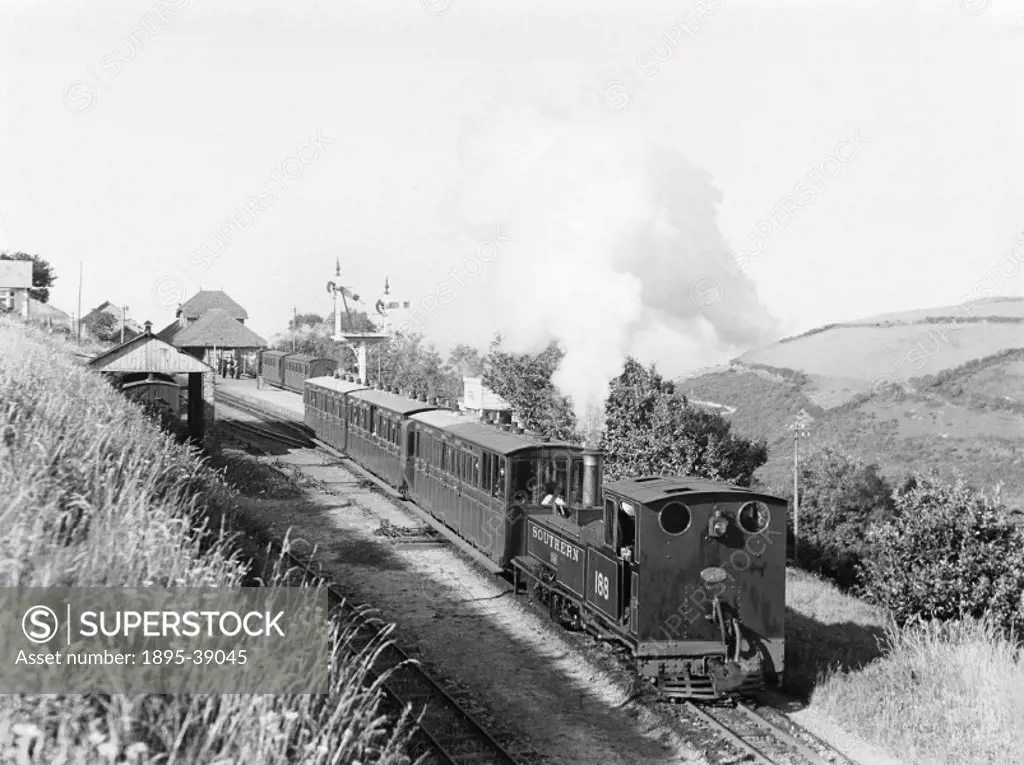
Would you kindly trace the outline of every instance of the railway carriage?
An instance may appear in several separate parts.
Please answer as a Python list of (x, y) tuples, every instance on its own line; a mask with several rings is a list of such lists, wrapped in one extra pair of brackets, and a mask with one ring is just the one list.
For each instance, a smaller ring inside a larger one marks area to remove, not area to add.
[(320, 439), (341, 451), (347, 451), (348, 447), (349, 400), (347, 394), (368, 389), (365, 385), (345, 379), (330, 377), (317, 377), (306, 380), (304, 394), (305, 425)]
[(655, 684), (669, 698), (713, 700), (752, 693), (769, 681), (781, 682), (784, 665), (785, 562), (786, 501), (745, 488), (687, 477), (642, 477), (603, 484), (601, 453), (476, 419), (386, 391), (364, 388), (353, 382), (328, 378), (306, 381), (306, 422), (323, 440), (345, 450), (356, 461), (402, 491), (491, 561), (494, 570), (508, 573), (518, 593), (523, 582), (548, 607), (554, 620), (627, 647), (639, 676)]
[(563, 464), (563, 483), (567, 483), (571, 454), (581, 452), (581, 447), (559, 442), (544, 442), (512, 431), (482, 424), (475, 418), (442, 409), (411, 415), (414, 459), (410, 484), (413, 499), (501, 567), (506, 566), (521, 542), (524, 513), (514, 511), (517, 502), (540, 491), (539, 466)]
[(260, 352), (259, 357), (259, 374), (266, 383), (279, 387), (284, 387), (284, 360), (289, 354), (283, 351), (265, 350)]
[(314, 357), (304, 354), (289, 354), (284, 359), (283, 388), (302, 394), (307, 379), (333, 375), (337, 369), (337, 361), (329, 358)]
[(347, 452), (360, 463), (393, 486), (404, 492), (408, 490), (408, 481), (411, 458), (411, 446), (408, 439), (409, 423), (408, 417), (415, 413), (437, 408), (426, 403), (383, 390), (366, 389), (347, 394)]

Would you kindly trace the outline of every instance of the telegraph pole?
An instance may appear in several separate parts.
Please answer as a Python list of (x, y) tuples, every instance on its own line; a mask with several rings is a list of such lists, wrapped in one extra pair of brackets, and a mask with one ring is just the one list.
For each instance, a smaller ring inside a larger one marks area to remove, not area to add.
[(121, 328), (120, 341), (123, 345), (125, 336), (126, 314), (129, 306), (122, 306), (122, 321)]
[(297, 308), (293, 306), (293, 317), (292, 340), (292, 348), (293, 354), (296, 350), (297, 329)]
[(793, 480), (794, 544), (794, 560), (799, 566), (799, 443), (801, 438), (808, 438), (808, 428), (815, 419), (802, 408), (793, 423), (788, 428), (793, 432), (794, 440)]

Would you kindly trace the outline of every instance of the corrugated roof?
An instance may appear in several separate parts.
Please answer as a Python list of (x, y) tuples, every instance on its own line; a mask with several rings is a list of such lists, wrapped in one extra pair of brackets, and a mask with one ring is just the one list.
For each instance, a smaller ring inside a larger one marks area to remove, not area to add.
[(786, 501), (776, 497), (758, 492), (751, 489), (723, 482), (719, 482), (686, 476), (644, 476), (611, 482), (605, 485), (607, 489), (635, 500), (643, 504), (648, 504), (674, 496), (680, 499), (691, 496), (715, 494), (744, 494), (750, 499), (760, 499), (777, 502)]
[(326, 377), (308, 378), (305, 385), (322, 388), (336, 392), (344, 393), (348, 393), (367, 389), (367, 386), (357, 382), (355, 383), (338, 378), (330, 377)]
[(152, 334), (142, 334), (90, 360), (87, 365), (96, 371), (125, 373), (130, 371), (143, 373), (154, 372), (170, 375), (198, 372), (213, 372), (212, 368), (201, 361), (181, 351)]
[(267, 342), (261, 337), (231, 316), (228, 311), (215, 308), (205, 312), (201, 317), (175, 335), (172, 342), (178, 348), (191, 347), (246, 348), (259, 348), (267, 346)]
[(180, 306), (180, 314), (190, 321), (198, 319), (210, 310), (217, 309), (225, 310), (233, 319), (247, 320), (248, 316), (244, 308), (228, 296), (225, 292), (217, 290), (202, 290)]
[(0, 260), (0, 288), (11, 288), (15, 289), (32, 287), (32, 261), (10, 260)]

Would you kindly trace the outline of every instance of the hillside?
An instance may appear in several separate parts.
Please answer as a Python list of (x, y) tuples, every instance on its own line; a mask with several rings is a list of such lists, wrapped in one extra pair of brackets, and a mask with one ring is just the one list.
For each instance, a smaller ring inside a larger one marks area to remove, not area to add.
[(757, 477), (782, 492), (791, 481), (792, 439), (786, 427), (802, 408), (814, 417), (807, 449), (834, 443), (865, 459), (878, 463), (886, 474), (896, 478), (912, 470), (936, 470), (945, 477), (958, 471), (974, 484), (988, 488), (1003, 481), (1006, 499), (1024, 506), (1024, 308), (1024, 299), (997, 298), (829, 325), (745, 354), (724, 367), (705, 371), (680, 381), (680, 389), (691, 398), (736, 408), (729, 416), (737, 433), (769, 440), (770, 458)]

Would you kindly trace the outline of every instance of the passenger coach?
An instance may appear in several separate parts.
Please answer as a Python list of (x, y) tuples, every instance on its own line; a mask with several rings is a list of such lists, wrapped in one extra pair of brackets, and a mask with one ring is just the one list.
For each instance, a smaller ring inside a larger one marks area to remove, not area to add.
[(317, 377), (306, 380), (304, 394), (305, 424), (323, 441), (342, 451), (348, 450), (348, 433), (349, 411), (347, 394), (368, 389), (365, 385), (345, 379), (330, 377)]

